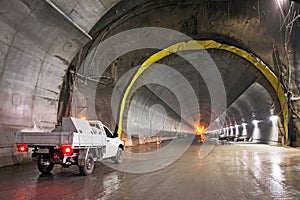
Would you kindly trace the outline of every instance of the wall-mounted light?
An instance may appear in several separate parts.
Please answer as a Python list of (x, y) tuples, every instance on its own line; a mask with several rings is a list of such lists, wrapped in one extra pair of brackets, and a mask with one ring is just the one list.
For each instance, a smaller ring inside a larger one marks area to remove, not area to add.
[(261, 121), (257, 120), (253, 120), (252, 122), (255, 128), (257, 128), (258, 127), (258, 123)]
[(290, 0), (276, 0), (277, 3), (280, 8), (283, 4), (284, 4)]
[(276, 0), (276, 2), (281, 9), (281, 6), (288, 2), (294, 2), (300, 4), (300, 0)]
[(289, 0), (276, 0), (277, 2), (281, 4), (287, 2)]
[(276, 115), (272, 115), (268, 118), (272, 121), (277, 121), (278, 120), (278, 116)]
[(271, 116), (274, 115), (274, 108), (271, 108), (270, 111)]

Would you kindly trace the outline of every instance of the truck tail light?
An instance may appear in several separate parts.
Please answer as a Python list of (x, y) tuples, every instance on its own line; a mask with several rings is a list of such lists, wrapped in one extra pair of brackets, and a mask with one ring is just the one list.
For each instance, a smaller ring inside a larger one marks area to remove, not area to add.
[(23, 153), (28, 151), (28, 149), (27, 145), (23, 144), (18, 144), (17, 147), (18, 151)]
[(70, 146), (58, 146), (60, 147), (57, 147), (61, 149), (63, 154), (68, 155), (72, 155), (73, 153), (73, 148)]

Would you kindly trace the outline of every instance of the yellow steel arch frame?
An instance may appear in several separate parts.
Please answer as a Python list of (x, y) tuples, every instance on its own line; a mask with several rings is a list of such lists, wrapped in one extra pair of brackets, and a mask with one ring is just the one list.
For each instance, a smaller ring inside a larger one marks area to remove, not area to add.
[(135, 82), (139, 77), (149, 66), (158, 61), (171, 54), (181, 51), (193, 50), (206, 49), (219, 49), (227, 51), (235, 54), (245, 59), (255, 66), (266, 78), (272, 86), (277, 95), (281, 108), (283, 116), (284, 122), (283, 122), (286, 140), (288, 137), (288, 109), (284, 92), (280, 82), (274, 73), (270, 70), (266, 64), (252, 54), (244, 50), (237, 47), (225, 44), (220, 43), (213, 40), (192, 40), (187, 42), (182, 42), (175, 44), (156, 53), (151, 56), (142, 64), (133, 77), (124, 94), (122, 99), (119, 114), (118, 133), (121, 138), (122, 130), (123, 116), (128, 95), (133, 86)]

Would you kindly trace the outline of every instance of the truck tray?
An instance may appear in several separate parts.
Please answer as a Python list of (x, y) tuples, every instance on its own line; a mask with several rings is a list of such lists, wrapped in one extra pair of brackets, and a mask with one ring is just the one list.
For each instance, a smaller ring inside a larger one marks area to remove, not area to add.
[(68, 145), (72, 145), (73, 139), (73, 132), (16, 132), (15, 135), (15, 143), (18, 144), (27, 144), (28, 146), (32, 145), (37, 146), (49, 146)]

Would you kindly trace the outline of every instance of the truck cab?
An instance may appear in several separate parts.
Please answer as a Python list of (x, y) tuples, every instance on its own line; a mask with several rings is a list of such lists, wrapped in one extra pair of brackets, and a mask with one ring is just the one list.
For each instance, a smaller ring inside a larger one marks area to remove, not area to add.
[(103, 153), (103, 159), (112, 157), (113, 156), (116, 154), (118, 149), (121, 148), (123, 151), (124, 149), (124, 144), (122, 141), (120, 145), (120, 139), (118, 138), (118, 134), (116, 134), (112, 133), (108, 127), (102, 124), (102, 122), (97, 120), (90, 120), (88, 121), (93, 130), (100, 132), (99, 134), (103, 134), (104, 135), (104, 139), (103, 144), (105, 146), (105, 150)]

